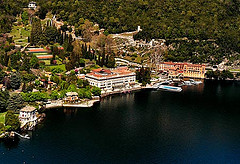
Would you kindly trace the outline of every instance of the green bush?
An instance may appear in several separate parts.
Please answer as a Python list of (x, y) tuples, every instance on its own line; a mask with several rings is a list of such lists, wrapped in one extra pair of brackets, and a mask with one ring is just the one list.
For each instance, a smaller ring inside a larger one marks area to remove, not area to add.
[(97, 87), (94, 86), (91, 90), (91, 93), (95, 96), (100, 96), (101, 94), (101, 89)]
[(49, 95), (45, 92), (31, 92), (29, 93), (21, 93), (21, 95), (24, 101), (27, 102), (42, 101), (49, 99)]
[(18, 117), (15, 115), (14, 115), (13, 111), (7, 111), (6, 115), (5, 116), (5, 124), (6, 126), (10, 126), (9, 130), (11, 131), (11, 130), (15, 131), (19, 129), (20, 127), (20, 123)]

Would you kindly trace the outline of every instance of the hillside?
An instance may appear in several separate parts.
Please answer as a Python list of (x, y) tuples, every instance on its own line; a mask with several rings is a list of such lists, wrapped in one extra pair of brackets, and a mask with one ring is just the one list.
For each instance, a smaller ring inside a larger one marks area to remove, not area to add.
[(51, 0), (47, 1), (39, 0), (36, 2), (42, 7), (38, 15), (43, 18), (47, 11), (51, 11), (57, 14), (57, 17), (69, 23), (78, 27), (82, 18), (90, 20), (100, 24), (100, 27), (107, 29), (109, 33), (116, 33), (135, 30), (139, 24), (144, 30), (135, 37), (137, 38), (144, 38), (148, 39), (153, 38), (161, 38), (166, 39), (186, 37), (190, 39), (197, 39), (201, 40), (206, 39), (216, 39), (217, 43), (226, 48), (237, 50), (239, 49), (240, 25), (239, 4), (238, 0), (158, 0), (160, 1), (152, 0), (119, 0), (115, 1), (109, 0), (90, 0)]

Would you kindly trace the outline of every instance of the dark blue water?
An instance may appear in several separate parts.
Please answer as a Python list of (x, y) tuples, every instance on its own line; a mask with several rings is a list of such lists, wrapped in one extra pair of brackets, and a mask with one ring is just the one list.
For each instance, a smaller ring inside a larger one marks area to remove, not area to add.
[(106, 98), (90, 109), (58, 109), (48, 111), (46, 120), (33, 132), (31, 140), (20, 139), (13, 142), (7, 140), (0, 142), (0, 163), (92, 163), (180, 163), (240, 163), (240, 83), (234, 82), (213, 82), (209, 81), (202, 85), (185, 87), (181, 93), (176, 93), (160, 91), (143, 91), (125, 95), (117, 95)]

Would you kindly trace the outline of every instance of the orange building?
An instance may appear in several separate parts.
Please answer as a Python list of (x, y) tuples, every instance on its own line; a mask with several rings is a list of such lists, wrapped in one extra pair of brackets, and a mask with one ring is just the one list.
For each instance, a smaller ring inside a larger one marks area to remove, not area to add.
[(170, 78), (171, 77), (175, 77), (180, 76), (194, 78), (204, 78), (205, 76), (205, 65), (198, 64), (186, 63), (182, 63), (166, 62), (162, 62), (158, 64), (157, 65), (157, 69), (161, 71), (167, 72)]

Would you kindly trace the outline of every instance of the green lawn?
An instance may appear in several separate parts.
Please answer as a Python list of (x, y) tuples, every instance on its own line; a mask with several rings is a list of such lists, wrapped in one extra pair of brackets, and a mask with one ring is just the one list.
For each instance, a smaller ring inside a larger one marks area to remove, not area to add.
[(59, 68), (63, 70), (64, 71), (66, 71), (65, 64), (60, 64), (62, 65), (55, 65), (47, 66), (51, 69), (56, 68)]
[(0, 123), (3, 123), (4, 125), (5, 121), (5, 116), (6, 112), (2, 113), (0, 113)]

